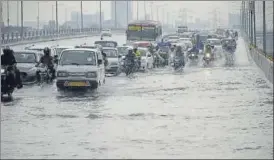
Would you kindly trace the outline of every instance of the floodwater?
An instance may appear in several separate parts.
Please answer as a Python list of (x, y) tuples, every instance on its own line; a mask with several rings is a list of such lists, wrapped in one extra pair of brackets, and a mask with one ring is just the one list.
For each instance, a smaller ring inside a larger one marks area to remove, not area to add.
[[(239, 39), (238, 49), (236, 53), (236, 64), (230, 68), (220, 64), (210, 67), (186, 67), (182, 73), (176, 73), (168, 68), (151, 70), (146, 73), (136, 73), (133, 78), (129, 78), (122, 74), (116, 77), (108, 77), (104, 86), (91, 93), (75, 94), (71, 93), (63, 94), (57, 92), (55, 85), (35, 86), (26, 86), (14, 94), (14, 102), (1, 103), (1, 158), (45, 158), (49, 159), (58, 158), (179, 158), (259, 158), (273, 158), (273, 87), (266, 79), (263, 74), (250, 59), (247, 54), (243, 40)], [(59, 41), (58, 45), (74, 45), (86, 42), (90, 43), (100, 38), (93, 37), (76, 40)], [(125, 42), (124, 34), (111, 37), (121, 43)], [(46, 45), (52, 44), (57, 42), (50, 42)]]

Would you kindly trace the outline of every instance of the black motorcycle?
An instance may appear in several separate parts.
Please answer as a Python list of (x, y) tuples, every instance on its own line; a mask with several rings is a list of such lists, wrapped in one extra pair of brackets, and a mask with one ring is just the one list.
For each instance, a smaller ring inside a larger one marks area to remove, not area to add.
[(125, 59), (124, 61), (123, 68), (124, 73), (125, 71), (126, 76), (127, 76), (137, 71), (139, 67), (137, 59), (136, 61), (135, 59), (134, 63), (130, 60), (129, 59)]
[(39, 76), (38, 78), (40, 82), (40, 84), (45, 82), (46, 83), (48, 84), (53, 82), (53, 76), (51, 71), (49, 67), (50, 66), (45, 65), (47, 66), (43, 65), (40, 65), (39, 68), (40, 68), (39, 71)]
[(183, 60), (179, 57), (175, 57), (174, 59), (173, 66), (174, 70), (176, 70), (185, 66), (185, 64), (184, 60)]
[(12, 97), (12, 93), (14, 92), (16, 82), (15, 81), (15, 74), (13, 68), (13, 66), (4, 66), (6, 67), (1, 67), (1, 99), (2, 99), (4, 95), (8, 95), (8, 98), (11, 98)]

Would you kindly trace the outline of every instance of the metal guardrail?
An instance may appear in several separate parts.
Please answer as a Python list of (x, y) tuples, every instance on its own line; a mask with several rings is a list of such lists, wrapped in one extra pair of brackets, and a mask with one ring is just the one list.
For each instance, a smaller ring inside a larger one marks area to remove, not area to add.
[[(80, 35), (98, 34), (100, 33), (100, 29), (98, 28), (87, 28), (80, 30), (81, 29), (76, 29), (58, 30), (60, 31), (52, 30), (37, 30), (25, 32), (22, 34), (18, 33), (20, 32), (5, 33), (7, 34), (3, 33), (1, 35), (1, 45), (7, 45), (15, 43), (19, 43), (22, 42), (27, 41), (44, 40), (42, 39), (48, 40), (52, 39), (53, 40), (57, 38), (62, 38), (75, 36)], [(120, 29), (114, 28), (116, 29), (112, 29), (112, 31), (118, 31), (122, 32), (126, 30), (118, 28)]]

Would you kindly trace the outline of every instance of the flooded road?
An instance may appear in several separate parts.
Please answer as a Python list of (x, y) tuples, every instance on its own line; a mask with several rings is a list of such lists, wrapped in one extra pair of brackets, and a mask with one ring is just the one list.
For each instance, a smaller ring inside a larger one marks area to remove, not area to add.
[[(80, 94), (62, 94), (57, 92), (55, 85), (41, 86), (29, 86), (14, 93), (15, 101), (1, 104), (1, 158), (90, 158), (238, 158), (273, 158), (273, 87), (265, 78), (263, 74), (249, 58), (243, 44), (243, 40), (239, 39), (238, 49), (236, 55), (236, 65), (232, 67), (225, 67), (221, 64), (210, 68), (196, 67), (186, 67), (183, 73), (175, 73), (169, 68), (152, 70), (146, 73), (138, 73), (132, 78), (128, 78), (123, 74), (117, 77), (108, 77), (105, 85), (92, 93)], [(60, 41), (58, 45), (73, 45), (94, 40), (94, 38), (74, 41), (70, 44), (66, 41)], [(121, 43), (125, 41), (125, 36), (112, 37)]]

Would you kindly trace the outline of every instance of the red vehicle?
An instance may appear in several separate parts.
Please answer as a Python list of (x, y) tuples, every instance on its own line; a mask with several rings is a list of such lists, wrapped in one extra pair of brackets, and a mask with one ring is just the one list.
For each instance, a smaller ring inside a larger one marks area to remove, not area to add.
[(134, 42), (133, 45), (135, 47), (139, 47), (148, 48), (152, 46), (152, 43), (149, 41), (136, 41), (138, 42)]

